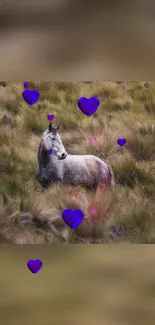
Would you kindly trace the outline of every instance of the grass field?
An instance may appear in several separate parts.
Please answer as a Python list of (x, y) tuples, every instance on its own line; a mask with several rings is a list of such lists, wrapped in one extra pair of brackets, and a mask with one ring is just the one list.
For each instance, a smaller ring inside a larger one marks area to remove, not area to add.
[[(149, 243), (155, 243), (155, 214), (154, 210), (155, 194), (155, 82), (94, 82), (90, 84), (66, 82), (29, 82), (30, 89), (38, 89), (40, 93), (40, 100), (31, 107), (22, 99), (23, 82), (8, 82), (6, 87), (0, 89), (0, 173), (1, 177), (0, 190), (0, 243), (20, 243), (24, 244), (51, 243), (110, 243), (114, 242)], [(61, 124), (59, 133), (67, 151), (72, 154), (92, 154), (104, 158), (113, 168), (116, 180), (116, 191), (108, 191), (101, 189), (94, 194), (88, 193), (83, 188), (71, 188), (63, 186), (54, 186), (44, 192), (35, 179), (35, 175), (37, 164), (37, 153), (42, 133), (48, 126), (47, 114), (55, 114), (55, 119), (53, 123)], [(67, 208), (76, 209), (83, 209), (85, 216), (85, 220), (76, 230), (72, 231), (65, 226), (61, 218), (61, 211)], [(82, 96), (86, 97), (97, 96), (100, 100), (101, 104), (98, 110), (94, 115), (89, 117), (82, 114), (77, 105), (77, 100)], [(123, 147), (118, 147), (117, 138), (126, 138), (128, 143)], [(45, 220), (50, 221), (45, 226)], [(4, 118), (4, 114), (11, 120)]]

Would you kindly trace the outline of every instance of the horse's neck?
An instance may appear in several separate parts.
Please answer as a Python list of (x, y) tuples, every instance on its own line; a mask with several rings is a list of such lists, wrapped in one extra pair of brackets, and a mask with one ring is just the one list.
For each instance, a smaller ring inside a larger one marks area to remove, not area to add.
[(49, 161), (49, 159), (52, 165), (52, 163), (55, 164), (57, 160), (57, 158), (56, 157), (52, 155), (50, 157), (44, 147), (43, 142), (44, 141), (41, 141), (38, 152), (38, 163), (40, 167), (45, 168), (47, 164)]

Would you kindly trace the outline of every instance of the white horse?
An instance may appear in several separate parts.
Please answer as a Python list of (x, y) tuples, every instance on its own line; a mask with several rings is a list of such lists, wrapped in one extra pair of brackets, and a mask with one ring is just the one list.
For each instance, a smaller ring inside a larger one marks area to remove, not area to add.
[[(38, 168), (37, 172), (36, 177), (41, 186), (46, 187), (53, 183), (58, 183), (72, 185), (81, 185), (91, 189), (97, 189), (98, 186), (102, 185), (109, 188), (113, 187), (115, 183), (113, 171), (109, 165), (97, 157), (93, 155), (71, 155), (67, 153), (62, 143), (60, 135), (59, 136), (58, 131), (60, 124), (57, 128), (52, 127), (52, 123), (50, 123), (48, 128), (43, 134), (40, 144), (38, 154)], [(49, 151), (53, 151), (51, 155), (49, 155)]]

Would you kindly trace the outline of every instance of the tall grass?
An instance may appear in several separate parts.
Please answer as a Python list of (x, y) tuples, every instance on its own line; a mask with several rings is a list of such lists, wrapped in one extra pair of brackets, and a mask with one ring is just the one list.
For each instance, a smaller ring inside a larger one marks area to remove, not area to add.
[[(0, 95), (0, 172), (1, 176), (0, 195), (0, 241), (12, 243), (43, 243), (47, 242), (98, 243), (125, 242), (150, 243), (155, 242), (154, 208), (155, 196), (155, 104), (155, 82), (132, 82), (117, 83), (99, 82), (87, 84), (81, 82), (77, 83), (67, 82), (29, 82), (30, 89), (38, 89), (40, 93), (40, 100), (32, 106), (25, 103), (22, 97), (23, 86), (21, 82), (9, 82)], [(55, 114), (55, 119), (53, 123), (61, 123), (60, 132), (63, 142), (68, 152), (72, 154), (93, 154), (102, 158), (104, 157), (113, 168), (116, 180), (116, 187), (114, 192), (101, 189), (94, 194), (86, 192), (82, 187), (73, 188), (53, 185), (49, 190), (43, 191), (35, 179), (35, 173), (37, 165), (37, 152), (41, 135), (48, 125), (47, 114)], [(83, 209), (85, 216), (84, 221), (76, 230), (72, 231), (66, 227), (61, 218), (61, 213), (64, 208)], [(97, 112), (92, 116), (88, 117), (82, 114), (77, 105), (78, 97), (86, 97), (97, 96), (100, 100), (100, 106)], [(4, 114), (11, 118), (13, 127), (3, 124), (3, 118)], [(128, 139), (125, 147), (118, 147), (117, 138), (124, 138)]]

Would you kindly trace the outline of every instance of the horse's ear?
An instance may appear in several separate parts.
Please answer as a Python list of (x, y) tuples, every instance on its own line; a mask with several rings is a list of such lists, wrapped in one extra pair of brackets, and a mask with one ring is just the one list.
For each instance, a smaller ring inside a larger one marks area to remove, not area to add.
[(59, 124), (56, 129), (58, 132), (60, 125), (60, 124)]
[(50, 122), (49, 127), (49, 132), (52, 132), (52, 122)]

